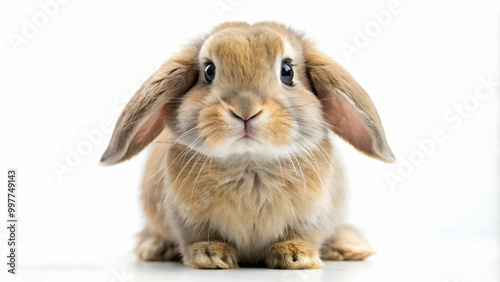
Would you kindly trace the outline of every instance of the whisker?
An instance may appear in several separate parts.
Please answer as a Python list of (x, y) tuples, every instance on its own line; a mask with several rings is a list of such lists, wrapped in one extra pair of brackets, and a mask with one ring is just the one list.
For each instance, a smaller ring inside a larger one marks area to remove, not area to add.
[(200, 159), (200, 158), (204, 155), (200, 153), (199, 155), (192, 166), (191, 167), (191, 168), (188, 174), (181, 183), (179, 187), (182, 187), (190, 177), (191, 175), (191, 174), (195, 168)]
[[(315, 172), (318, 177), (318, 179), (324, 188), (324, 185), (321, 177), (317, 169), (316, 168), (304, 154), (299, 150), (295, 148), (294, 148), (295, 150), (301, 157), (303, 159), (308, 163)], [(304, 147), (302, 146), (301, 146), (294, 138), (294, 142), (300, 147)]]
[(301, 166), (300, 163), (295, 155), (293, 155), (293, 156), (297, 162), (297, 164), (301, 173), (303, 180), (304, 188), (304, 192), (308, 191), (307, 190), (305, 176), (304, 174)]
[[(187, 131), (177, 138), (174, 142), (169, 142), (172, 143), (172, 144), (164, 155), (159, 169), (153, 174), (152, 174), (150, 178), (155, 176), (158, 172), (163, 171), (163, 174), (159, 177), (157, 182), (156, 185), (159, 185), (159, 183), (164, 176), (168, 168), (166, 169), (164, 169), (164, 165), (170, 151), (173, 147), (181, 138), (195, 130), (202, 126), (205, 126), (213, 122), (207, 122), (194, 127), (191, 129)], [(161, 143), (163, 142), (166, 143), (169, 141), (157, 141)]]
[[(330, 164), (330, 163), (334, 163), (334, 161), (330, 155), (320, 142), (322, 141), (314, 141), (314, 143), (306, 137), (304, 136), (299, 132), (294, 132), (301, 138), (306, 142), (319, 153), (320, 153), (325, 161)], [(325, 154), (328, 158), (328, 161), (325, 156)]]
[(205, 162), (204, 162), (199, 170), (197, 175), (194, 181), (194, 183), (192, 187), (191, 198), (191, 203), (193, 203), (194, 190), (197, 183), (197, 181), (200, 175), (203, 170), (203, 169), (210, 159), (210, 157), (206, 157)]
[(283, 107), (284, 109), (297, 108), (304, 107), (310, 105), (317, 104), (316, 100), (315, 102), (307, 103), (308, 104), (297, 105), (285, 107)]
[(295, 173), (297, 173), (296, 167), (295, 166), (289, 154), (287, 154), (288, 159), (289, 157), (290, 163), (291, 163)]
[[(192, 146), (196, 145), (196, 143), (202, 140), (203, 136), (200, 136), (192, 143), (183, 150), (172, 162), (165, 170), (164, 175), (180, 156), (184, 159), (190, 151), (194, 151), (195, 152), (188, 162), (184, 165), (174, 181), (170, 186), (170, 189), (165, 198), (163, 202), (163, 204), (165, 204), (171, 191), (174, 186), (174, 185), (182, 173), (183, 171), (192, 159), (196, 154), (200, 154), (194, 150), (192, 150)], [(183, 163), (182, 161), (181, 164)]]

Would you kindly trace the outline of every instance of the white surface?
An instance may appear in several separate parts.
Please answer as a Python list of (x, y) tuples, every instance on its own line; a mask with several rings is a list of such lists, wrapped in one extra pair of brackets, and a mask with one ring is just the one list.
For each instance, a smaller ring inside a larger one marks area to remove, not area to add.
[[(293, 281), (312, 281), (316, 278), (340, 281), (496, 281), (498, 228), (498, 87), (462, 116), (454, 112), (454, 105), (462, 105), (473, 96), (483, 77), (498, 80), (498, 0), (460, 1), (401, 0), (399, 12), (353, 56), (347, 58), (342, 51), (343, 44), (354, 44), (357, 29), (364, 29), (372, 23), (375, 13), (387, 8), (389, 0), (363, 1), (284, 1), (70, 1), (62, 6), (16, 51), (9, 41), (10, 33), (20, 34), (26, 17), (29, 21), (43, 10), (38, 1), (25, 1), (5, 1), (0, 4), (0, 87), (1, 103), (0, 176), (10, 167), (18, 168), (18, 196), (20, 280), (31, 281), (95, 281), (120, 281), (113, 276), (112, 271), (124, 271), (135, 277), (133, 281), (168, 280), (172, 277), (186, 281), (196, 277), (239, 280), (254, 279), (261, 275)], [(318, 41), (320, 48), (344, 65), (371, 95), (381, 116), (388, 140), (399, 162), (395, 164), (384, 164), (367, 158), (346, 145), (341, 145), (350, 183), (349, 194), (348, 221), (361, 228), (380, 254), (366, 262), (344, 263), (328, 263), (324, 270), (289, 274), (283, 271), (245, 269), (215, 272), (193, 271), (176, 264), (136, 264), (130, 254), (135, 244), (134, 237), (142, 226), (138, 189), (146, 153), (122, 165), (106, 168), (96, 165), (111, 135), (100, 127), (103, 122), (114, 123), (121, 109), (134, 91), (150, 73), (182, 45), (223, 20), (241, 20), (245, 21), (274, 20), (292, 25)], [(384, 177), (389, 173), (393, 173), (421, 149), (414, 143), (431, 137), (438, 128), (447, 136), (400, 182), (391, 187)], [(90, 145), (89, 152), (77, 161), (67, 162), (73, 150), (89, 141), (86, 132), (100, 132), (101, 136)], [(6, 229), (0, 228), (0, 258), (6, 255)], [(5, 223), (5, 192), (0, 192), (0, 222)], [(70, 171), (58, 176), (52, 167), (56, 163), (66, 165)], [(222, 14), (216, 12), (213, 5), (222, 3), (234, 5)], [(0, 281), (11, 281), (0, 259)]]
[(120, 282), (133, 281), (259, 281), (311, 282), (318, 281), (363, 282), (371, 281), (440, 282), (493, 281), (499, 281), (498, 268), (500, 262), (496, 251), (498, 246), (494, 242), (466, 241), (456, 241), (452, 242), (428, 242), (424, 244), (417, 242), (407, 242), (397, 248), (389, 248), (383, 253), (374, 256), (366, 261), (358, 262), (325, 262), (325, 267), (320, 270), (274, 270), (259, 268), (242, 268), (231, 270), (194, 270), (175, 262), (139, 262), (129, 254), (122, 254), (109, 257), (102, 257), (98, 256), (89, 260), (69, 259), (61, 260), (57, 263), (40, 262), (23, 266), (20, 273), (16, 278), (8, 281), (101, 281), (105, 282), (116, 281)]

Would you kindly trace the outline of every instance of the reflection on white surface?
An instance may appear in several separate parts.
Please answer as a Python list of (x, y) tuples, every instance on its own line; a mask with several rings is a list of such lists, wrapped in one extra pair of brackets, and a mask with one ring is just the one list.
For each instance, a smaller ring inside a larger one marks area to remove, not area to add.
[(71, 251), (67, 249), (68, 257), (53, 258), (48, 262), (40, 261), (21, 264), (20, 273), (14, 277), (7, 276), (8, 280), (1, 281), (44, 281), (48, 282), (57, 281), (101, 281), (105, 282), (150, 281), (283, 281), (291, 282), (312, 281), (335, 281), (340, 282), (371, 281), (468, 282), (479, 281), (483, 282), (494, 281), (499, 281), (498, 268), (499, 261), (496, 241), (463, 241), (447, 242), (443, 241), (430, 244), (415, 242), (407, 246), (382, 247), (382, 251), (366, 261), (358, 262), (325, 262), (325, 267), (320, 270), (274, 270), (262, 268), (242, 268), (230, 270), (194, 270), (176, 262), (140, 262), (131, 254), (126, 254), (103, 257), (79, 259), (77, 254), (70, 255)]

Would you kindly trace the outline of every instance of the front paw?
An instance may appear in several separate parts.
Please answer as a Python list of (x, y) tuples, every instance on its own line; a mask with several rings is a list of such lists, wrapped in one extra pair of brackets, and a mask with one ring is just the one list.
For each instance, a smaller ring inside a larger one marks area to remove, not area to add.
[(322, 250), (321, 255), (322, 259), (339, 261), (344, 260), (350, 261), (357, 260), (363, 260), (375, 253), (373, 251), (367, 242), (361, 235), (359, 231), (352, 227), (347, 225), (342, 225), (337, 228), (335, 236), (324, 244)]
[(160, 236), (149, 236), (141, 239), (135, 250), (136, 253), (139, 259), (143, 261), (163, 261), (180, 260), (180, 254), (176, 243), (170, 240), (164, 238)]
[(200, 269), (224, 269), (237, 268), (238, 266), (236, 256), (236, 249), (232, 246), (223, 242), (215, 241), (205, 242), (199, 242), (194, 244), (189, 247), (189, 254), (190, 259), (184, 263), (191, 268)]
[(319, 256), (319, 252), (306, 242), (299, 240), (289, 240), (274, 244), (269, 250), (265, 259), (267, 265), (271, 268), (294, 269), (317, 269), (322, 268), (323, 264)]

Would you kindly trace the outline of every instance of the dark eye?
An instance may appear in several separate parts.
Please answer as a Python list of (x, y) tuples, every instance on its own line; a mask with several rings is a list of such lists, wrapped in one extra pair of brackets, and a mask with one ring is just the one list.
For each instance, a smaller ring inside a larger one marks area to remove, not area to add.
[(281, 69), (281, 80), (284, 84), (288, 85), (292, 85), (293, 81), (294, 73), (291, 62), (287, 60), (286, 60), (284, 61), (283, 61)]
[(209, 63), (206, 67), (204, 73), (205, 71), (205, 83), (209, 84), (210, 83), (214, 80), (216, 72), (216, 68), (214, 64), (213, 63)]

